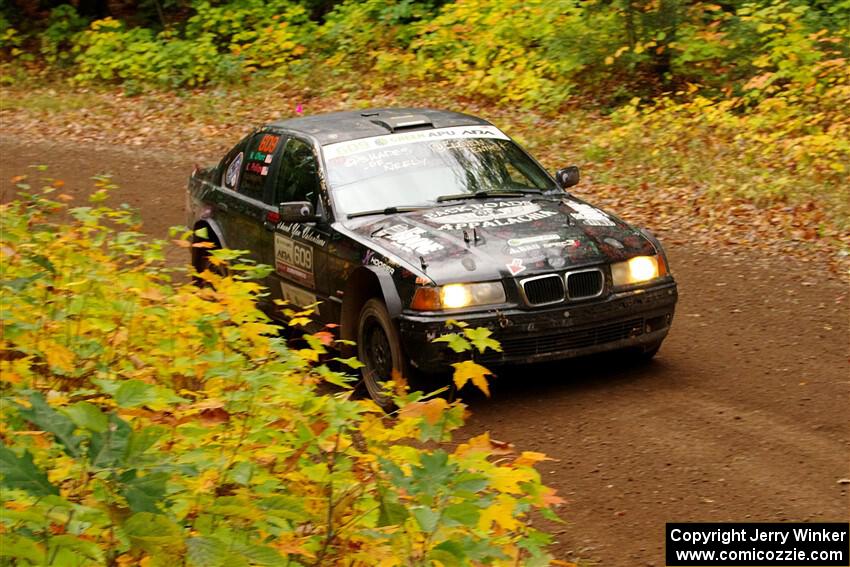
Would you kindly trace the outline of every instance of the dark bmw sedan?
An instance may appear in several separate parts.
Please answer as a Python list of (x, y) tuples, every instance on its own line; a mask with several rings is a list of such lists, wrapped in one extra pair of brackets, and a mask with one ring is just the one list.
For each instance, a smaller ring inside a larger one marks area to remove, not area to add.
[[(189, 223), (215, 247), (249, 250), (255, 260), (276, 268), (268, 282), (270, 297), (297, 306), (314, 306), (318, 323), (338, 323), (341, 338), (356, 341), (365, 385), (375, 400), (385, 402), (380, 386), (394, 371), (440, 373), (455, 359), (444, 343), (432, 341), (447, 332), (446, 321), (455, 320), (490, 329), (503, 348), (481, 356), (484, 364), (521, 363), (568, 358), (602, 351), (629, 350), (647, 358), (654, 356), (669, 330), (678, 294), (664, 250), (654, 236), (570, 194), (567, 189), (578, 182), (578, 169), (570, 166), (551, 175), (515, 142), (486, 120), (453, 112), (424, 109), (378, 109), (327, 114), (274, 122), (247, 135), (216, 166), (194, 171), (189, 184)], [(193, 263), (198, 271), (207, 267), (207, 249), (193, 248)]]

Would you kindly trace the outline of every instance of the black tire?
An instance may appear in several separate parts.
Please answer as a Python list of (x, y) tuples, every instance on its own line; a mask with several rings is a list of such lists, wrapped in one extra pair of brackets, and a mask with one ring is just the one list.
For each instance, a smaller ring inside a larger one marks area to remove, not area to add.
[(358, 358), (365, 365), (361, 369), (363, 384), (370, 398), (387, 411), (394, 409), (393, 401), (385, 392), (384, 384), (392, 379), (392, 370), (396, 370), (406, 377), (407, 364), (397, 331), (382, 300), (373, 298), (367, 301), (361, 310), (358, 322), (357, 342)]

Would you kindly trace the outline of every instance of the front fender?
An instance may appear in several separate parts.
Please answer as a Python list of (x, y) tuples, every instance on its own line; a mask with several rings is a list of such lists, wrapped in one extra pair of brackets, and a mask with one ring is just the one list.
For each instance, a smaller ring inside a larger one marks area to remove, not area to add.
[(647, 228), (638, 228), (639, 232), (652, 244), (658, 254), (662, 256), (663, 260), (668, 268), (669, 270), (669, 262), (667, 257), (666, 252), (663, 246), (656, 236)]
[(341, 337), (350, 340), (356, 340), (357, 322), (363, 305), (370, 299), (374, 297), (382, 297), (391, 319), (397, 320), (402, 310), (402, 304), (391, 275), (385, 271), (373, 266), (360, 266), (348, 277), (343, 296), (341, 319)]
[(400, 315), (402, 311), (402, 303), (395, 284), (391, 275), (384, 270), (371, 265), (363, 267), (370, 271), (377, 278), (389, 316), (394, 319)]

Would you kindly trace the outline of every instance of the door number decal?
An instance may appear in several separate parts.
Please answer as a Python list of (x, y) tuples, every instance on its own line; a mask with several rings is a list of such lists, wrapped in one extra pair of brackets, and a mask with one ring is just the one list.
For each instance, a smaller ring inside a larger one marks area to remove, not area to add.
[(315, 283), (313, 263), (313, 249), (309, 246), (293, 240), (276, 232), (275, 237), (275, 266), (277, 273), (285, 278), (293, 280), (307, 287), (314, 288)]

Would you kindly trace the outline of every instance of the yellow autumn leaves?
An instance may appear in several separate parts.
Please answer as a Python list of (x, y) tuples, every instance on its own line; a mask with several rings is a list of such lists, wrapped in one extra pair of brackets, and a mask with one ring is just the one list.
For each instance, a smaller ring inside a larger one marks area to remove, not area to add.
[[(450, 565), (546, 563), (548, 536), (529, 524), (532, 510), (557, 520), (551, 509), (559, 502), (534, 468), (544, 455), (519, 451), (483, 435), (456, 445), (451, 436), (464, 422), (466, 406), (439, 396), (407, 391), (401, 379), (395, 395), (399, 411), (390, 417), (370, 401), (353, 399), (350, 376), (325, 366), (335, 339), (328, 330), (303, 337), (306, 347), (291, 351), (278, 335), (278, 328), (255, 306), (262, 287), (248, 276), (263, 273), (259, 267), (237, 261), (238, 252), (220, 251), (215, 258), (229, 264), (229, 274), (199, 273), (202, 286), (173, 282), (186, 277), (162, 266), (160, 244), (143, 241), (136, 231), (132, 214), (103, 206), (104, 187), (100, 187), (96, 203), (73, 210), (70, 221), (54, 215), (64, 209), (48, 193), (34, 192), (2, 207), (3, 325), (0, 392), (0, 478), (5, 510), (0, 519), (5, 556), (41, 564), (120, 565), (273, 565), (293, 563), (397, 566), (413, 563)], [(455, 365), (455, 386), (471, 384), (487, 392), (487, 369), (466, 360)], [(480, 351), (499, 347), (486, 330), (462, 328), (454, 346)], [(336, 359), (352, 369), (359, 365), (351, 359)], [(292, 315), (308, 318), (309, 309)]]

